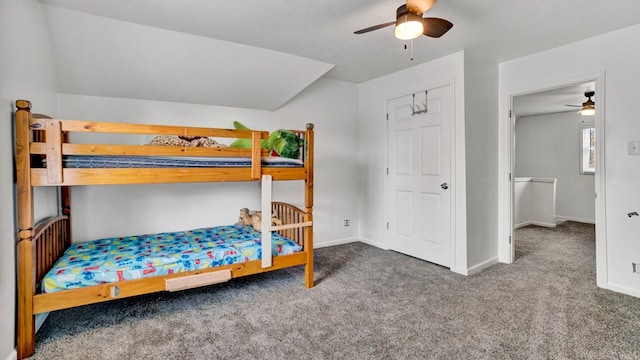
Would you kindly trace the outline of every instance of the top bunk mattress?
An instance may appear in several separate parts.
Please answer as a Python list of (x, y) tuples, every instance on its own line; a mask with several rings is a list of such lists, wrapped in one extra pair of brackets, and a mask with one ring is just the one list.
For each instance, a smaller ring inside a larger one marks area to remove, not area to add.
[[(261, 233), (254, 230), (252, 226), (236, 225), (201, 228), (195, 230), (100, 239), (88, 242), (72, 244), (42, 280), (42, 291), (48, 293), (64, 290), (175, 273), (210, 268), (261, 259)], [(292, 240), (272, 231), (272, 256), (293, 254), (301, 251), (302, 247)]]
[[(247, 157), (175, 157), (153, 156), (104, 156), (82, 155), (69, 155), (63, 157), (63, 166), (66, 168), (182, 168), (251, 167), (251, 158)], [(280, 157), (263, 157), (261, 162), (263, 167), (304, 167), (303, 160)]]

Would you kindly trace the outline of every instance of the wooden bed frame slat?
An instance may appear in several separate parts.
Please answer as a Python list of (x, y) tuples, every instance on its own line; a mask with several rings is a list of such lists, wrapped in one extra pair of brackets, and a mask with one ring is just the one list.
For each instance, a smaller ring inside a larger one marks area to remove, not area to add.
[[(38, 294), (33, 297), (33, 304), (34, 314), (47, 312), (79, 306), (92, 304), (166, 290), (165, 279), (184, 277), (227, 269), (231, 270), (232, 278), (241, 277), (306, 264), (306, 253), (298, 253), (275, 257), (272, 267), (265, 269), (261, 268), (261, 260), (256, 260), (244, 263), (222, 266), (213, 268), (153, 277), (107, 284), (43, 294)], [(113, 296), (112, 288), (118, 286), (117, 296)]]
[[(62, 143), (62, 155), (104, 155), (127, 156), (178, 156), (201, 157), (248, 157), (252, 155), (252, 149), (229, 148), (181, 147), (159, 146), (121, 145), (99, 144), (76, 144)], [(32, 142), (30, 148), (31, 154), (47, 154), (47, 147), (45, 142)], [(261, 149), (262, 156), (268, 156), (268, 150)]]
[(261, 157), (261, 138), (258, 133), (253, 133), (252, 140), (252, 160), (251, 173), (252, 179), (256, 180), (260, 179), (262, 174)]
[(40, 287), (42, 279), (57, 260), (64, 252), (68, 246), (67, 244), (68, 236), (68, 226), (69, 218), (66, 214), (49, 218), (37, 225), (34, 232), (32, 243), (35, 244), (36, 259), (35, 264), (35, 288), (38, 289)]
[(165, 279), (165, 289), (170, 292), (181, 291), (187, 289), (209, 285), (225, 282), (232, 278), (231, 271), (230, 269), (216, 271), (177, 278)]
[[(16, 103), (16, 161), (18, 233), (17, 250), (17, 351), (19, 360), (31, 356), (35, 349), (35, 314), (155, 292), (167, 290), (167, 280), (177, 279), (178, 285), (169, 285), (170, 288), (203, 284), (216, 279), (225, 279), (223, 275), (203, 275), (228, 270), (232, 278), (303, 265), (305, 269), (305, 287), (313, 288), (313, 199), (314, 133), (312, 124), (307, 124), (306, 130), (292, 130), (305, 142), (302, 149), (304, 168), (262, 167), (261, 157), (269, 154), (259, 146), (269, 135), (267, 131), (219, 129), (196, 127), (130, 124), (53, 119), (47, 116), (31, 113), (31, 102), (19, 99)], [(57, 260), (72, 243), (70, 196), (70, 186), (85, 185), (140, 184), (183, 182), (257, 181), (264, 175), (271, 176), (274, 181), (287, 180), (303, 180), (305, 184), (303, 209), (281, 202), (271, 202), (271, 212), (283, 221), (283, 225), (271, 229), (303, 246), (300, 253), (273, 257), (271, 267), (263, 268), (260, 260), (196, 271), (119, 282), (51, 293), (39, 293), (42, 279)], [(83, 169), (63, 168), (62, 159), (64, 155), (229, 156), (251, 156), (252, 166), (248, 168), (221, 168)], [(251, 139), (252, 149), (208, 148), (192, 148), (134, 145), (98, 144), (69, 144), (70, 132), (159, 135), (177, 135)], [(33, 190), (35, 186), (55, 186), (60, 188), (60, 215), (34, 226)], [(46, 168), (38, 168), (32, 161), (38, 163), (46, 156)]]
[(47, 142), (46, 152), (48, 183), (58, 184), (62, 183), (62, 134), (59, 122), (49, 119), (45, 121), (46, 136)]
[[(181, 126), (153, 125), (90, 121), (54, 119), (61, 124), (61, 130), (65, 132), (101, 133), (124, 134), (157, 135), (203, 136), (208, 137), (237, 138), (252, 138), (254, 133), (259, 133), (262, 140), (270, 137), (267, 131), (227, 129)], [(45, 128), (46, 124), (46, 119), (38, 118), (33, 117), (30, 122), (30, 128), (34, 130), (39, 130)]]
[(296, 230), (296, 229), (308, 226), (312, 226), (312, 222), (305, 222), (301, 223), (297, 223), (285, 225), (273, 226), (271, 227), (271, 231), (288, 230), (283, 235), (287, 237), (294, 237), (289, 234), (293, 234), (292, 230)]
[[(62, 170), (64, 180), (61, 184), (49, 183), (46, 169), (31, 169), (31, 174), (33, 186), (56, 186), (63, 185), (67, 186), (86, 185), (149, 184), (160, 183), (197, 182), (227, 182), (258, 181), (253, 176), (251, 168), (141, 168), (132, 169), (114, 168), (75, 169), (66, 168)], [(271, 175), (274, 180), (297, 180), (306, 176), (305, 168), (262, 168), (262, 174)]]

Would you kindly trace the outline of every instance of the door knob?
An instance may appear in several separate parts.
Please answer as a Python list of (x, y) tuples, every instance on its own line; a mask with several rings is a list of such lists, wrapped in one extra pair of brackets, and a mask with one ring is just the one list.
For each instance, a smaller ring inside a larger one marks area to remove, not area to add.
[(449, 187), (447, 183), (445, 183), (447, 182), (443, 183), (440, 185), (442, 189), (446, 190)]

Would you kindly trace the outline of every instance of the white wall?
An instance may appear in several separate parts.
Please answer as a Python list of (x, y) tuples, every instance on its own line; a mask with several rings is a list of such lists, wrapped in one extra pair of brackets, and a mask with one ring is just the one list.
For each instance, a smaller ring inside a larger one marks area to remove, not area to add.
[[(332, 80), (321, 79), (275, 112), (246, 109), (141, 100), (94, 97), (60, 94), (58, 98), (58, 113), (61, 118), (156, 124), (170, 124), (232, 128), (232, 121), (237, 120), (254, 129), (274, 130), (280, 128), (304, 129), (307, 122), (315, 123), (315, 180), (314, 227), (315, 243), (319, 246), (352, 241), (357, 238), (357, 183), (353, 180), (357, 177), (356, 156), (356, 116), (357, 88), (354, 84)], [(210, 183), (73, 187), (72, 192), (72, 218), (74, 241), (84, 241), (102, 237), (186, 229), (197, 227), (236, 223), (240, 207), (256, 209), (260, 206), (260, 186), (255, 182), (243, 183)], [(304, 208), (303, 181), (275, 183), (273, 200), (284, 200)], [(351, 227), (343, 227), (343, 219), (351, 219)], [(146, 139), (139, 139), (140, 144)]]
[(463, 53), (459, 52), (436, 60), (421, 64), (411, 68), (360, 84), (358, 108), (360, 186), (359, 186), (360, 208), (360, 236), (363, 241), (383, 248), (387, 247), (385, 241), (386, 232), (385, 191), (386, 182), (385, 177), (387, 164), (386, 153), (386, 100), (424, 90), (437, 84), (452, 82), (455, 93), (453, 101), (454, 107), (454, 122), (452, 129), (456, 150), (451, 153), (456, 162), (456, 169), (452, 169), (451, 190), (455, 189), (455, 195), (452, 199), (456, 213), (452, 217), (457, 227), (452, 233), (452, 239), (456, 247), (452, 271), (467, 273), (466, 234), (466, 202), (464, 142), (464, 92), (465, 86), (463, 66)]
[[(56, 82), (52, 64), (48, 62), (51, 52), (43, 19), (41, 6), (36, 0), (1, 0), (0, 5), (0, 169), (0, 240), (0, 324), (0, 359), (6, 359), (10, 357), (15, 347), (15, 241), (14, 213), (13, 198), (14, 194), (13, 177), (13, 147), (12, 112), (15, 100), (23, 98), (32, 100), (36, 103), (35, 110), (55, 114), (56, 108), (55, 98)], [(36, 215), (38, 219), (53, 210), (48, 205), (56, 199), (50, 191), (36, 193), (38, 201), (46, 203)]]
[(629, 218), (626, 214), (632, 211), (640, 211), (640, 192), (637, 187), (640, 176), (640, 156), (627, 155), (627, 141), (640, 139), (640, 124), (637, 113), (637, 90), (640, 77), (637, 61), (640, 56), (640, 25), (630, 27), (598, 36), (555, 49), (500, 64), (500, 111), (505, 111), (509, 95), (547, 87), (550, 83), (567, 84), (581, 80), (590, 75), (605, 72), (604, 87), (595, 86), (598, 92), (605, 95), (605, 104), (601, 101), (597, 104), (600, 116), (604, 121), (604, 148), (606, 168), (601, 170), (606, 176), (605, 194), (606, 198), (606, 248), (597, 248), (599, 266), (603, 265), (606, 272), (604, 277), (598, 272), (598, 285), (640, 297), (640, 276), (632, 273), (632, 262), (640, 262), (640, 242), (637, 237), (640, 232), (640, 217)]
[[(358, 140), (360, 129), (357, 122), (358, 89), (356, 84), (322, 78), (301, 93), (274, 113), (275, 121), (281, 127), (304, 128), (304, 124), (310, 122), (315, 123), (315, 132), (314, 209), (314, 245), (319, 246), (333, 245), (357, 240), (359, 235), (360, 216), (358, 207), (360, 170), (358, 160)], [(303, 205), (302, 198), (290, 196), (290, 201), (299, 201)], [(344, 227), (344, 219), (350, 219), (350, 227)]]
[(552, 227), (556, 227), (556, 185), (557, 179), (551, 178), (529, 177), (514, 177), (514, 191), (513, 218), (514, 228), (523, 227), (529, 225)]
[(498, 239), (498, 190), (497, 186), (498, 164), (498, 137), (497, 128), (498, 110), (497, 106), (498, 98), (498, 66), (490, 49), (478, 48), (465, 51), (464, 63), (465, 87), (465, 95), (464, 100), (466, 143), (467, 219), (467, 242), (468, 266), (471, 272), (477, 272), (497, 262), (498, 254), (498, 241), (508, 241), (508, 238)]
[(593, 174), (580, 175), (580, 127), (584, 117), (574, 111), (517, 118), (515, 129), (515, 177), (534, 177), (557, 178), (556, 216), (562, 220), (570, 219), (576, 221), (595, 223), (595, 186)]

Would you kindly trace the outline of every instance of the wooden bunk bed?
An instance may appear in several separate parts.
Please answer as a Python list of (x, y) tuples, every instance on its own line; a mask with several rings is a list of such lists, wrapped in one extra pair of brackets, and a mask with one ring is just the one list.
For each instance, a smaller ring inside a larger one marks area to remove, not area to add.
[[(263, 164), (262, 158), (269, 154), (261, 147), (261, 141), (270, 135), (265, 131), (237, 130), (176, 126), (147, 125), (56, 119), (32, 113), (30, 101), (18, 100), (16, 104), (15, 127), (18, 238), (17, 247), (17, 348), (19, 359), (31, 356), (35, 350), (35, 314), (155, 292), (177, 290), (216, 283), (233, 278), (301, 265), (305, 266), (305, 287), (313, 288), (313, 231), (312, 221), (313, 193), (314, 133), (312, 124), (307, 124), (306, 130), (291, 131), (302, 140), (301, 165), (293, 167)], [(42, 292), (41, 287), (43, 278), (72, 244), (70, 194), (71, 186), (197, 182), (219, 182), (224, 181), (263, 181), (262, 204), (263, 218), (270, 218), (270, 213), (282, 221), (282, 225), (274, 226), (263, 220), (262, 231), (262, 259), (208, 268), (52, 292)], [(155, 135), (182, 135), (218, 138), (251, 138), (252, 149), (183, 147), (76, 143), (70, 142), (73, 133), (95, 133)], [(240, 167), (184, 167), (180, 166), (153, 168), (72, 168), (65, 166), (65, 158), (72, 156), (99, 156), (151, 157), (245, 157), (249, 163)], [(60, 201), (59, 214), (35, 224), (34, 213), (33, 187), (59, 187)], [(304, 210), (282, 202), (271, 202), (271, 181), (304, 180)], [(292, 254), (270, 257), (272, 231), (293, 241), (301, 247), (300, 251)]]

